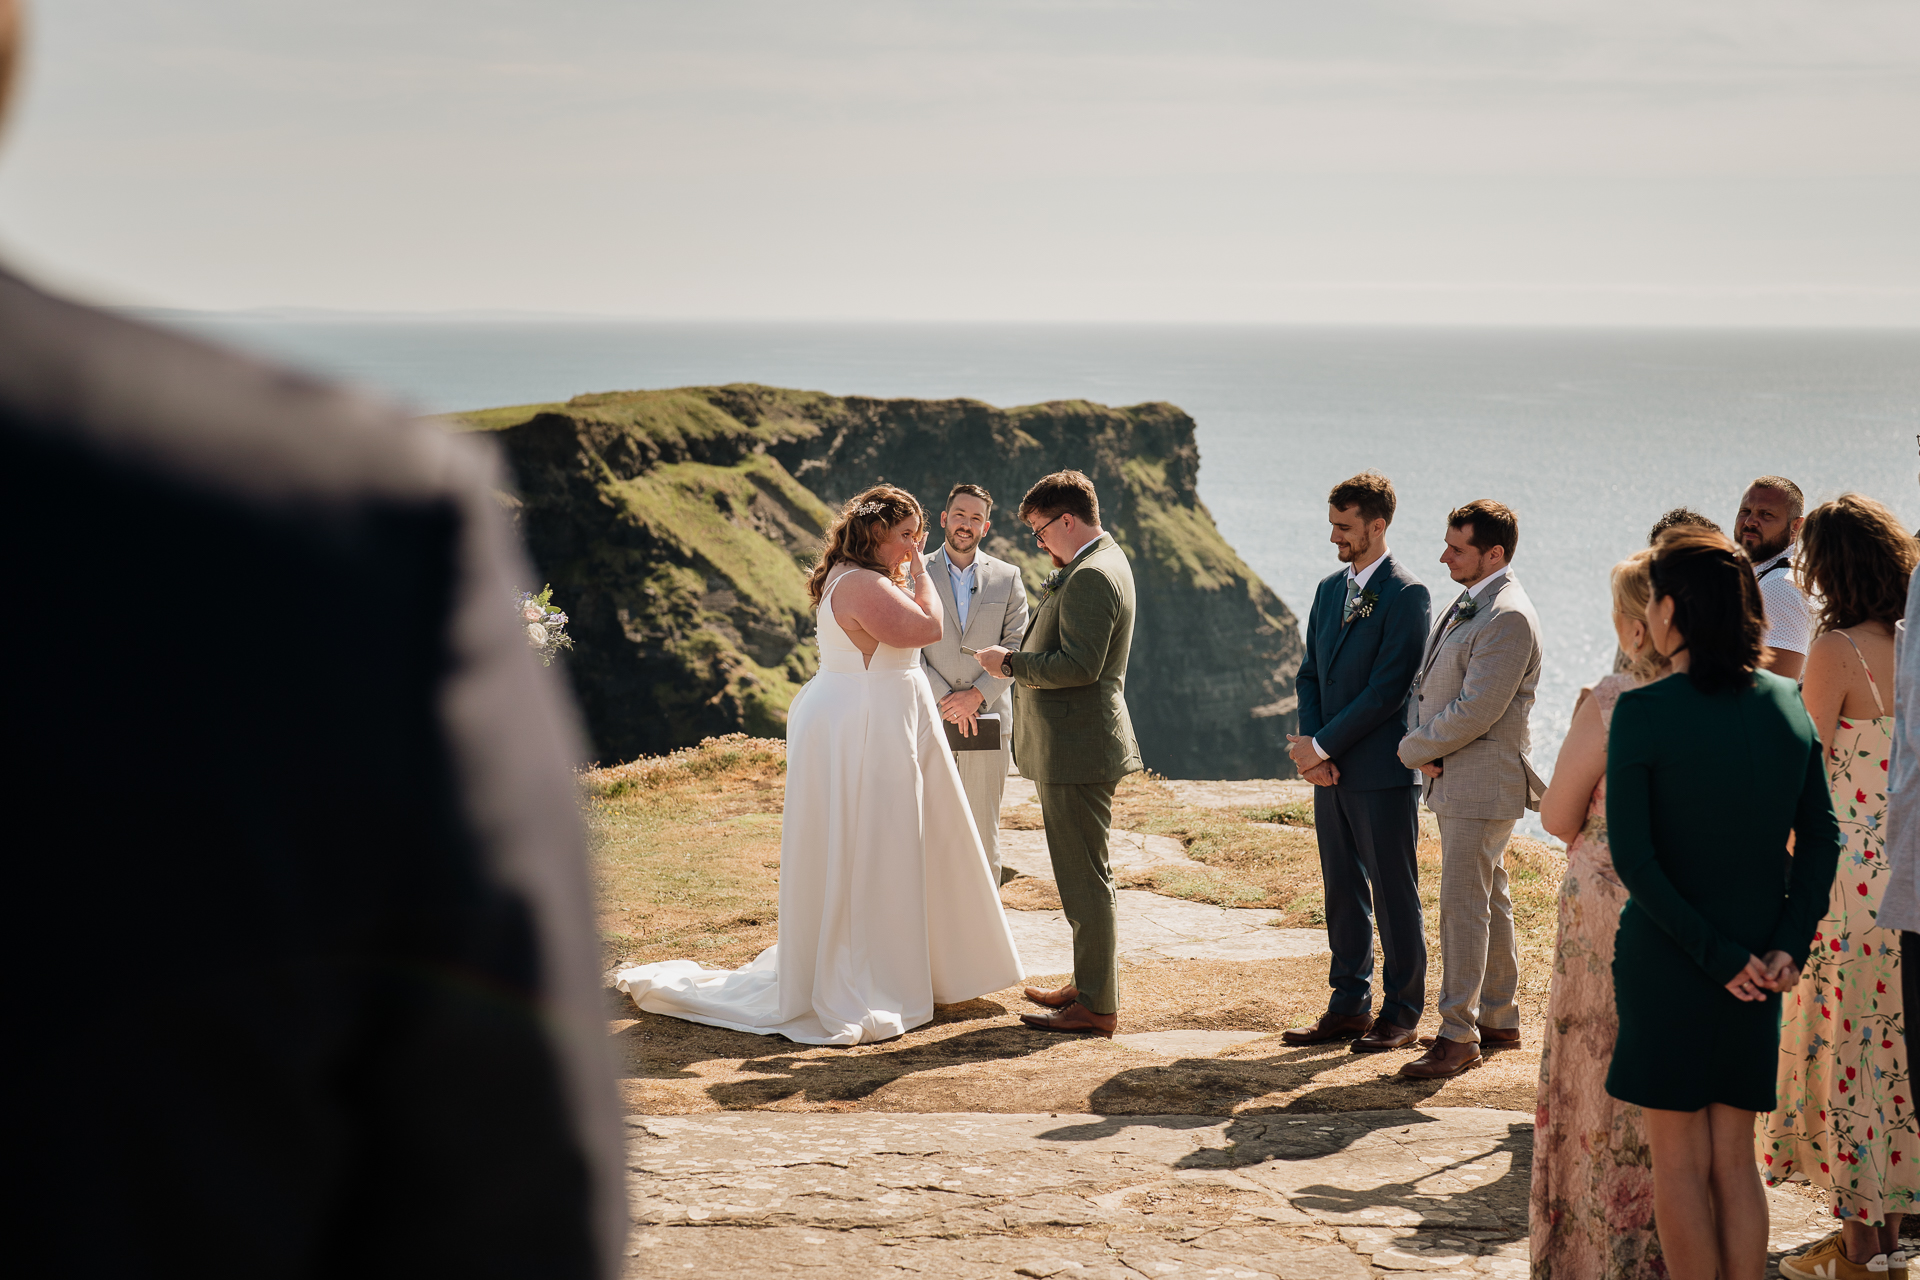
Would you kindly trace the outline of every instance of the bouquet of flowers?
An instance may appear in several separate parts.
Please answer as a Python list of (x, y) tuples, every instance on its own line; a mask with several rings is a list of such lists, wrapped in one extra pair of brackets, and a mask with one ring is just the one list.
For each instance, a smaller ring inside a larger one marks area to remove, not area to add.
[(550, 666), (555, 655), (574, 646), (564, 631), (569, 616), (551, 603), (552, 588), (549, 583), (540, 593), (520, 592), (517, 598), (517, 605), (530, 647), (537, 651), (544, 665)]

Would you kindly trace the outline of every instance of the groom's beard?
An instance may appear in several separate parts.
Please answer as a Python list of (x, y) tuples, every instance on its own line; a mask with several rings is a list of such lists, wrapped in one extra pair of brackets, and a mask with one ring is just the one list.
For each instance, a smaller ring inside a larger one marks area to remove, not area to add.
[(1336, 545), (1338, 561), (1344, 564), (1350, 563), (1358, 556), (1366, 554), (1372, 548), (1369, 540), (1352, 541)]

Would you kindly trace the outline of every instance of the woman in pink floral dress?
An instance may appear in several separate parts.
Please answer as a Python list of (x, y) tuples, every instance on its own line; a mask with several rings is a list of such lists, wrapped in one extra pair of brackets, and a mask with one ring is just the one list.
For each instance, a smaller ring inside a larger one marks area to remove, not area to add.
[(1538, 1088), (1530, 1210), (1532, 1274), (1537, 1280), (1621, 1280), (1668, 1275), (1654, 1227), (1651, 1161), (1639, 1108), (1608, 1097), (1604, 1083), (1617, 1031), (1612, 972), (1615, 932), (1628, 892), (1614, 874), (1606, 833), (1605, 781), (1608, 725), (1619, 694), (1663, 673), (1664, 661), (1653, 647), (1646, 624), (1650, 552), (1640, 552), (1613, 569), (1614, 625), (1629, 668), (1600, 680), (1578, 705), (1540, 813), (1546, 829), (1568, 843), (1568, 868), (1559, 903), (1559, 928)]
[(1798, 566), (1804, 586), (1819, 604), (1821, 635), (1808, 654), (1802, 696), (1826, 746), (1834, 812), (1846, 841), (1833, 885), (1830, 911), (1822, 921), (1799, 984), (1783, 998), (1776, 1109), (1756, 1124), (1756, 1150), (1768, 1184), (1804, 1180), (1827, 1191), (1842, 1230), (1801, 1254), (1782, 1260), (1782, 1274), (1800, 1279), (1865, 1276), (1874, 1257), (1896, 1252), (1899, 1224), (1920, 1189), (1920, 1127), (1916, 1125), (1903, 1028), (1899, 934), (1875, 923), (1886, 876), (1883, 844), (1894, 675), (1894, 624), (1902, 615), (1917, 548), (1890, 511), (1869, 499), (1847, 494), (1807, 515)]

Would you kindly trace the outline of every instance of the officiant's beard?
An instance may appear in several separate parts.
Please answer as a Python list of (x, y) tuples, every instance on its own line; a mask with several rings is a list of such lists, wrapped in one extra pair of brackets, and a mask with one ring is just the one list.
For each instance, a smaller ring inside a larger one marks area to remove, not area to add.
[(945, 542), (949, 549), (963, 553), (974, 548), (978, 545), (978, 538), (971, 530), (960, 528), (951, 528), (946, 531)]

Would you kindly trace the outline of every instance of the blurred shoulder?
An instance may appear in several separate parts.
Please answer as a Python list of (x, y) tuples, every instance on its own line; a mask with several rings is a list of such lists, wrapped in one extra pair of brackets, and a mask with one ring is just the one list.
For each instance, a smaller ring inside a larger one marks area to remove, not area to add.
[(430, 500), (498, 481), (492, 453), (375, 399), (272, 364), (140, 322), (56, 298), (0, 269), (0, 408), (15, 431), (176, 482), (265, 502)]

